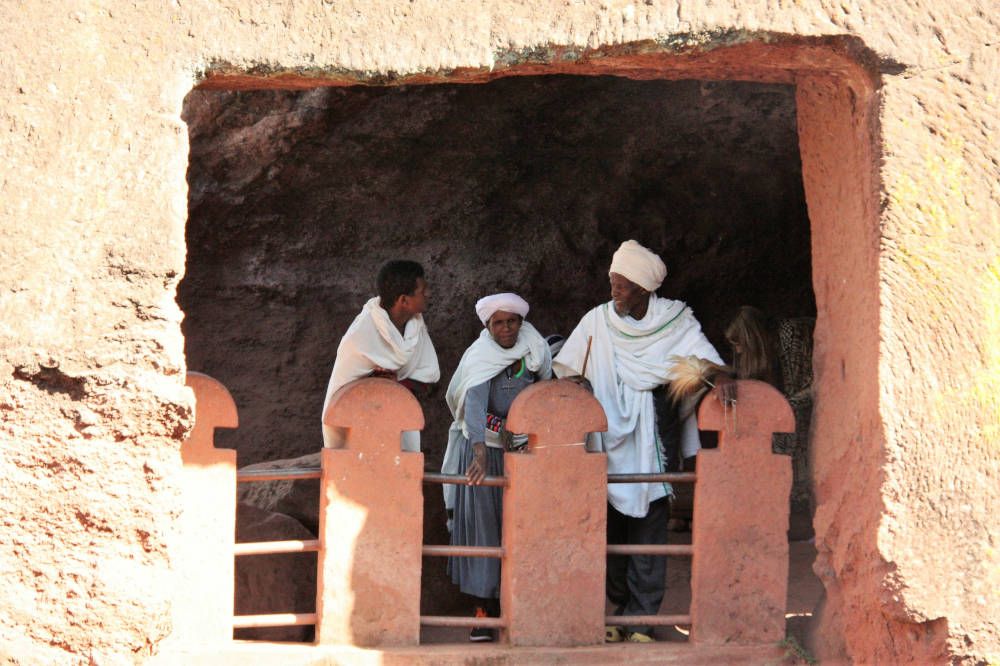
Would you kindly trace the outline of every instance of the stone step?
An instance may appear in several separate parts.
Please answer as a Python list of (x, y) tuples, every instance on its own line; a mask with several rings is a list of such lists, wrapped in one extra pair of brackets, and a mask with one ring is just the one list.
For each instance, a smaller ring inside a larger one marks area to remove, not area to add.
[(368, 649), (346, 646), (320, 646), (297, 644), (235, 641), (226, 647), (211, 649), (188, 649), (161, 654), (148, 663), (161, 665), (182, 663), (188, 666), (303, 666), (349, 665), (354, 666), (446, 666), (454, 664), (471, 666), (571, 664), (575, 665), (644, 664), (699, 666), (780, 663), (785, 652), (779, 645), (731, 646), (700, 646), (684, 643), (622, 644), (567, 648), (548, 648), (508, 647), (498, 644), (445, 644), (402, 648)]

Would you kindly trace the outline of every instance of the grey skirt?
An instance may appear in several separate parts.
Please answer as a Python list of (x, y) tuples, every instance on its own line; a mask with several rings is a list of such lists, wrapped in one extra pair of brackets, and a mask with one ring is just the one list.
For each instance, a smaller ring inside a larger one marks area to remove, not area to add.
[[(501, 541), (502, 509), (502, 488), (481, 486), (457, 485), (451, 539), (451, 545), (498, 547)], [(462, 592), (484, 599), (499, 598), (500, 572), (500, 560), (496, 558), (470, 557), (452, 557), (448, 559), (447, 570), (453, 583), (457, 584)], [(503, 449), (487, 447), (486, 464), (488, 476), (502, 476), (504, 472)], [(459, 470), (464, 473), (472, 459), (472, 446), (466, 438), (461, 448)]]

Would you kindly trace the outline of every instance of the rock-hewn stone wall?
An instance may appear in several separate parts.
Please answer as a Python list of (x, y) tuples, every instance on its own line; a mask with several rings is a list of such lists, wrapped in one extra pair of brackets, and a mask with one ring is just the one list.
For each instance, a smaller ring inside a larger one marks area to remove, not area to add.
[[(35, 663), (128, 661), (156, 650), (169, 630), (169, 543), (179, 443), (190, 425), (190, 394), (183, 389), (183, 340), (174, 293), (184, 271), (187, 135), (181, 116), (184, 98), (206, 69), (270, 76), (282, 72), (316, 79), (270, 78), (276, 86), (366, 80), (415, 82), (519, 73), (623, 73), (639, 78), (733, 79), (797, 84), (800, 132), (822, 150), (802, 165), (813, 226), (813, 278), (817, 301), (817, 440), (829, 444), (816, 472), (822, 494), (816, 533), (829, 595), (818, 642), (826, 652), (862, 660), (983, 659), (1000, 652), (995, 508), (1000, 502), (1000, 461), (994, 452), (1000, 426), (1000, 342), (996, 128), (999, 17), (991, 3), (972, 1), (942, 9), (937, 3), (802, 2), (780, 7), (760, 1), (703, 4), (585, 0), (577, 3), (457, 2), (327, 2), (108, 3), (70, 6), (34, 0), (0, 5), (0, 86), (4, 101), (0, 114), (0, 415), (0, 499), (6, 509), (0, 557), (7, 584), (0, 624), (4, 655)], [(860, 142), (846, 164), (823, 152), (824, 128), (838, 109), (852, 120), (834, 134)], [(822, 245), (816, 238), (837, 239), (840, 222), (850, 242)], [(852, 180), (842, 172), (868, 162)], [(249, 81), (215, 79), (220, 88)], [(827, 398), (853, 396), (846, 407)]]

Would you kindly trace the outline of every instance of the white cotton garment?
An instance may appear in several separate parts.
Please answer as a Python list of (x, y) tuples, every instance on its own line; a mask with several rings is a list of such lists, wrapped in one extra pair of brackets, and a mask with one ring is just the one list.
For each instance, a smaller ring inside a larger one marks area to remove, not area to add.
[[(462, 440), (468, 437), (464, 410), (467, 393), (472, 388), (492, 379), (513, 363), (523, 358), (527, 369), (536, 374), (539, 380), (549, 379), (552, 374), (552, 360), (548, 343), (530, 323), (525, 321), (521, 326), (517, 340), (512, 348), (506, 349), (497, 344), (485, 328), (463, 355), (446, 391), (446, 401), (454, 419), (449, 431), (449, 438), (442, 464), (442, 473), (454, 475), (465, 471), (458, 469)], [(444, 490), (446, 509), (454, 508), (455, 485), (445, 483)]]
[[(408, 321), (403, 335), (392, 322), (387, 311), (380, 304), (380, 299), (376, 296), (367, 301), (340, 341), (323, 406), (324, 414), (334, 393), (345, 384), (368, 376), (377, 368), (395, 371), (397, 380), (411, 379), (423, 383), (436, 383), (440, 378), (438, 359), (422, 315), (416, 315)], [(338, 430), (323, 424), (324, 446), (342, 446), (342, 437)], [(403, 433), (403, 449), (419, 452), (419, 430)]]
[[(662, 460), (658, 450), (652, 389), (671, 380), (672, 355), (692, 355), (721, 364), (721, 359), (690, 310), (683, 302), (660, 298), (651, 293), (646, 316), (638, 321), (629, 316), (621, 317), (615, 312), (613, 301), (597, 306), (584, 316), (553, 362), (553, 370), (558, 377), (581, 375), (589, 337), (592, 341), (585, 377), (592, 383), (595, 396), (605, 410), (609, 428), (603, 436), (610, 474), (662, 472)], [(649, 503), (668, 494), (668, 486), (661, 483), (646, 484), (608, 484), (609, 501), (620, 513), (641, 518), (647, 514)], [(700, 447), (695, 416), (691, 415), (682, 422), (681, 447), (685, 457), (693, 455)]]

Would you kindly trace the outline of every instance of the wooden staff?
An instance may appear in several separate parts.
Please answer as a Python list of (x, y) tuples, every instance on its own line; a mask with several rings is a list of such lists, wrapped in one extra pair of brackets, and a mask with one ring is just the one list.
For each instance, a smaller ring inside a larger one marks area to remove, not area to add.
[(589, 359), (589, 355), (591, 350), (592, 336), (588, 336), (588, 342), (584, 360), (583, 367), (581, 373), (581, 377), (585, 377), (586, 370)]

